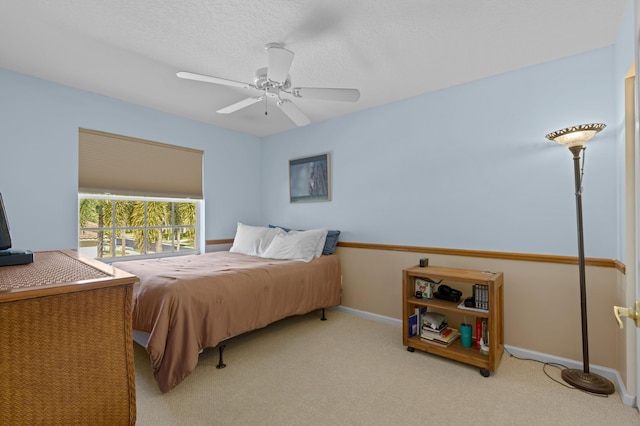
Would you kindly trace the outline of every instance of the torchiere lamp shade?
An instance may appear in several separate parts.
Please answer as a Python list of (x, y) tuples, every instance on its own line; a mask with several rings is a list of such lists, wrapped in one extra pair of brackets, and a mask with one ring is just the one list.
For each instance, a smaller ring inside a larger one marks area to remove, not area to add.
[(591, 123), (564, 128), (564, 129), (552, 132), (546, 135), (546, 138), (568, 147), (581, 146), (606, 127), (606, 125), (601, 123)]

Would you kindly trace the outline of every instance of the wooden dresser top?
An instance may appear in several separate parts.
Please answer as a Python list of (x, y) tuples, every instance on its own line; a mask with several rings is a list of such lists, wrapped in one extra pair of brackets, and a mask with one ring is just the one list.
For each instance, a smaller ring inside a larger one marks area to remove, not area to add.
[(106, 264), (87, 257), (71, 250), (60, 250), (58, 251), (44, 251), (34, 253), (34, 262), (29, 264), (0, 267), (0, 302), (65, 293), (137, 282), (137, 277)]

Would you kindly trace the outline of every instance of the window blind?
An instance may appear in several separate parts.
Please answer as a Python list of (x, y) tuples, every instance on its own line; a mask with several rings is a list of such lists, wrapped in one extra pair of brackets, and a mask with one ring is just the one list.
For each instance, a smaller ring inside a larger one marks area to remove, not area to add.
[(79, 174), (78, 191), (86, 193), (106, 193), (123, 195), (202, 199), (202, 163), (203, 151), (87, 129), (79, 129)]

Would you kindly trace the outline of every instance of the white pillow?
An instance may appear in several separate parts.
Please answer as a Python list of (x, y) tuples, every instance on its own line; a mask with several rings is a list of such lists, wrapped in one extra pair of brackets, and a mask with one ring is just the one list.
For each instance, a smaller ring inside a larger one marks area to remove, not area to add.
[(246, 225), (239, 222), (237, 224), (237, 229), (233, 244), (229, 251), (255, 256), (261, 256), (276, 235), (285, 232), (281, 229)]
[(328, 228), (321, 228), (319, 229), (314, 229), (305, 231), (291, 230), (288, 231), (289, 234), (293, 234), (303, 232), (307, 232), (314, 231), (319, 232), (323, 234), (319, 240), (318, 245), (315, 250), (314, 255), (315, 259), (321, 256), (324, 249), (325, 243), (327, 236), (328, 232)]
[[(260, 257), (266, 258), (281, 259), (300, 260), (305, 262), (309, 262), (316, 256), (316, 252), (319, 246), (319, 242), (326, 239), (328, 228), (305, 231), (290, 231), (286, 233), (284, 231), (275, 235), (270, 244)], [(323, 242), (321, 247), (325, 246)]]

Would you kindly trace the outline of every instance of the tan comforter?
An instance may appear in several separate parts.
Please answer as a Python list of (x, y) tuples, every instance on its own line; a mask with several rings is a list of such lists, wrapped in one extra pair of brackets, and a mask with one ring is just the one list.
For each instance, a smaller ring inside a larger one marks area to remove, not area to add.
[(113, 263), (113, 266), (134, 274), (140, 278), (140, 283), (134, 285), (133, 302), (133, 329), (150, 333), (147, 349), (154, 371), (155, 378), (162, 392), (167, 392), (184, 380), (195, 369), (200, 349), (214, 347), (224, 339), (266, 326), (273, 322), (291, 315), (304, 314), (316, 309), (339, 305), (341, 280), (340, 264), (336, 255), (322, 256), (308, 263), (297, 261), (267, 259), (224, 251), (187, 256)]

